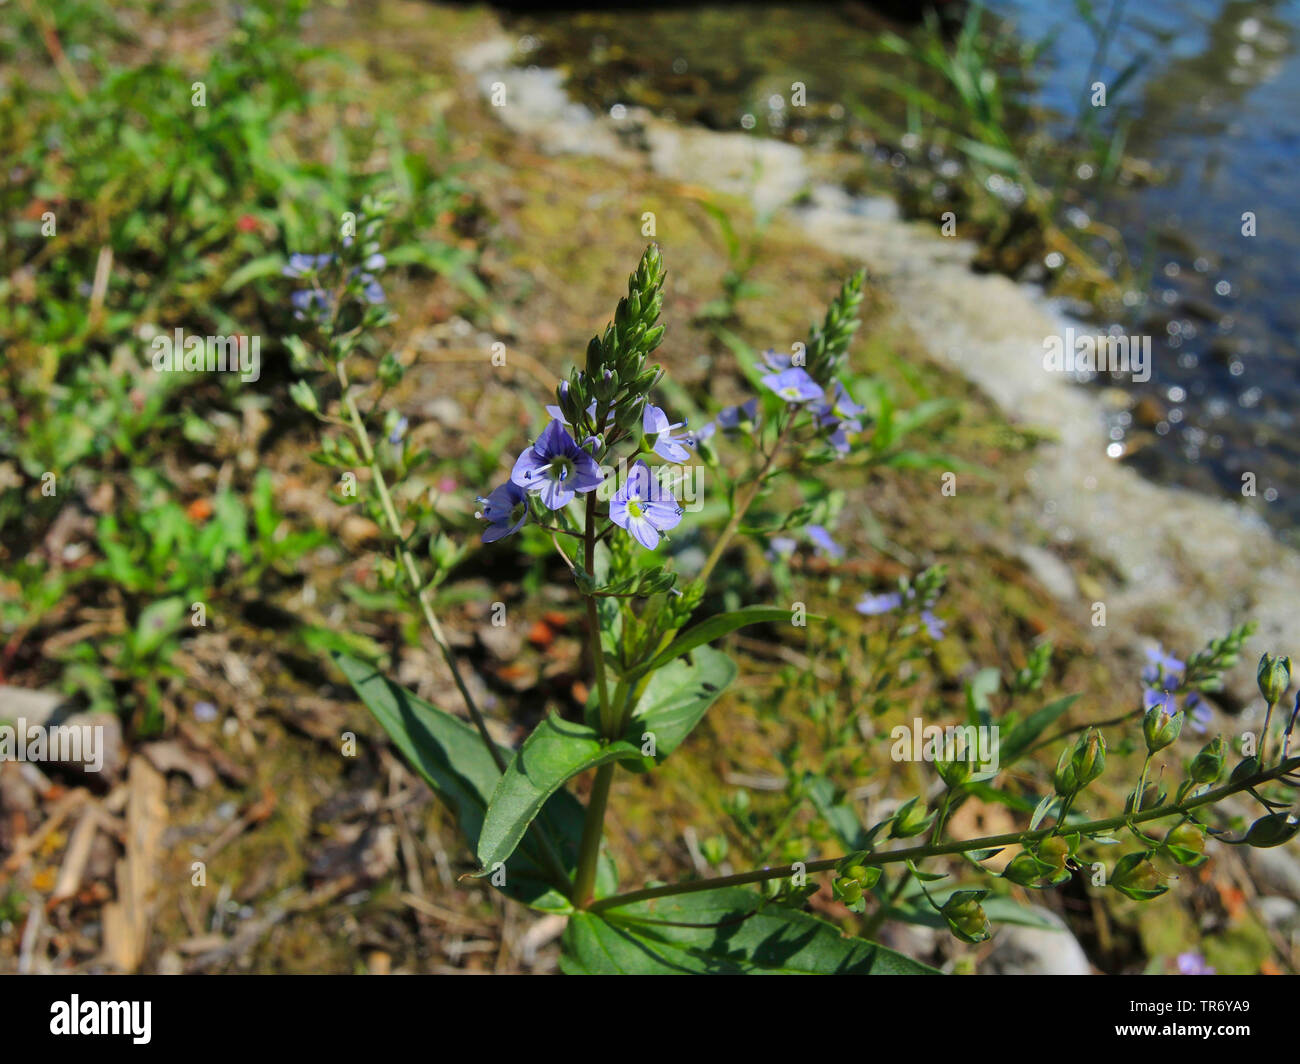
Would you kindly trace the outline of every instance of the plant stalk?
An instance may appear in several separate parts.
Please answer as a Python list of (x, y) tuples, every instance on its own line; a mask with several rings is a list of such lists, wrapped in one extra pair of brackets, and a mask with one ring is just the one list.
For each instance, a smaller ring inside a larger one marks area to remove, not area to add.
[[(1300, 756), (1282, 762), (1273, 768), (1205, 792), (1196, 797), (1174, 802), (1135, 814), (1124, 814), (1080, 824), (1070, 829), (1069, 834), (1089, 834), (1186, 813), (1194, 808), (1215, 803), (1231, 795), (1263, 784), (1300, 769)], [(868, 866), (919, 860), (923, 858), (1039, 841), (1057, 832), (1057, 825), (1028, 832), (1014, 832), (981, 838), (918, 846), (876, 853), (854, 854), (855, 863)], [(728, 876), (642, 889), (598, 900), (588, 907), (594, 912), (656, 898), (767, 881), (794, 875), (794, 864), (760, 869)], [(847, 855), (803, 863), (803, 871), (809, 873), (827, 871), (836, 867)]]

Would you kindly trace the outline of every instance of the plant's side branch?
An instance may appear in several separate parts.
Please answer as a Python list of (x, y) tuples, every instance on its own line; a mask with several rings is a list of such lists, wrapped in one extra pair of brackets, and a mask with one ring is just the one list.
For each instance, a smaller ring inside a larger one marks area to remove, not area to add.
[[(1166, 804), (1135, 814), (1125, 814), (1075, 825), (1068, 830), (1069, 834), (1090, 834), (1176, 815), (1184, 815), (1191, 810), (1282, 777), (1300, 768), (1300, 756), (1281, 762), (1273, 768), (1182, 801)], [(1030, 832), (1015, 832), (973, 839), (855, 855), (855, 862), (864, 866), (882, 865), (931, 857), (1040, 841), (1056, 832), (1058, 827), (1053, 826)], [(794, 864), (775, 868), (758, 869), (729, 876), (647, 888), (598, 900), (589, 907), (593, 912), (655, 898), (780, 879), (794, 874)], [(832, 870), (843, 860), (842, 856), (803, 863), (802, 870), (809, 873)]]
[[(463, 678), (453, 653), (430, 603), (425, 585), (413, 555), (405, 546), (400, 546), (399, 553), (407, 580), (418, 601), (424, 619), (447, 665), (470, 714), (471, 718), (499, 771), (504, 773), (506, 764), (497, 745), (490, 736), (484, 719)], [(342, 392), (342, 401), (374, 481), (390, 531), (401, 544), (404, 540), (403, 531), (384, 476), (377, 460), (366, 428), (353, 398), (345, 368), (341, 360), (337, 365), (337, 373)]]

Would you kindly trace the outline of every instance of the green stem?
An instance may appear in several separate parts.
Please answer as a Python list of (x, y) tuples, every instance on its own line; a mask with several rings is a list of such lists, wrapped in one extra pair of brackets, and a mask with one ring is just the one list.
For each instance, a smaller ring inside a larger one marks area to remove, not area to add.
[[(504, 773), (506, 764), (497, 745), (490, 735), (483, 717), (463, 678), (452, 651), (430, 602), (422, 576), (412, 554), (404, 545), (398, 550), (407, 580), (416, 598), (424, 619), (466, 705), (472, 720), (499, 771)], [(349, 382), (343, 362), (337, 364), (337, 374), (342, 390), (342, 400), (361, 448), (363, 457), (370, 470), (390, 532), (400, 544), (404, 542), (403, 531), (384, 476), (375, 454), (366, 428), (351, 393)]]
[[(1130, 813), (1080, 824), (1071, 829), (1071, 834), (1087, 835), (1175, 815), (1182, 815), (1197, 807), (1217, 802), (1228, 796), (1268, 782), (1300, 769), (1300, 756), (1282, 762), (1273, 768), (1205, 792), (1195, 797), (1157, 807), (1135, 814)], [(1018, 832), (939, 844), (924, 845), (878, 853), (854, 854), (855, 863), (870, 866), (917, 860), (930, 857), (1039, 841), (1054, 833), (1057, 825), (1030, 832)], [(594, 912), (656, 898), (760, 882), (792, 876), (795, 870), (793, 864), (778, 867), (759, 869), (724, 877), (691, 881), (634, 891), (599, 900), (588, 907)], [(809, 873), (832, 870), (845, 858), (841, 856), (804, 863), (803, 870)]]
[(593, 894), (604, 820), (615, 764), (608, 763), (598, 767), (590, 797), (579, 850), (578, 863), (571, 899), (576, 908), (587, 908)]
[[(423, 617), (466, 705), (472, 720), (499, 772), (505, 773), (506, 763), (497, 744), (491, 737), (483, 717), (464, 680), (452, 651), (430, 602), (426, 586), (414, 557), (405, 546), (399, 546), (399, 554), (407, 580), (416, 598)], [(352, 395), (345, 368), (341, 360), (337, 366), (337, 374), (342, 390), (342, 401), (372, 477), (390, 531), (400, 545), (404, 541), (401, 525), (387, 483), (372, 446), (369, 435)], [(569, 882), (568, 873), (561, 858), (543, 829), (536, 821), (529, 828), (540, 847), (542, 855), (555, 886), (560, 889), (567, 889)]]
[(1262, 730), (1260, 746), (1258, 756), (1261, 764), (1265, 763), (1269, 734), (1269, 729), (1271, 720), (1271, 716), (1274, 709), (1275, 703), (1269, 702), (1267, 706), (1265, 719)]

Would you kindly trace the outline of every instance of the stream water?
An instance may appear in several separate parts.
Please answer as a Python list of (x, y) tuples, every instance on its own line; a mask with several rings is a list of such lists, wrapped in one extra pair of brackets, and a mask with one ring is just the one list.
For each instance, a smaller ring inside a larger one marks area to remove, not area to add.
[[(1295, 184), (1300, 168), (1300, 0), (1145, 0), (1125, 6), (1099, 72), (1109, 82), (1136, 58), (1133, 76), (1107, 103), (1127, 116), (1129, 152), (1157, 174), (1154, 181), (1107, 185), (1074, 208), (1118, 230), (1137, 279), (1123, 317), (1095, 322), (1153, 338), (1152, 372), (1146, 383), (1126, 382), (1109, 405), (1111, 450), (1155, 479), (1241, 500), (1244, 473), (1254, 473), (1257, 495), (1244, 500), (1292, 544), (1300, 521), (1300, 448), (1294, 411), (1300, 392), (1300, 269)], [(807, 3), (798, 5), (734, 4), (640, 12), (578, 13), (514, 19), (530, 61), (568, 71), (569, 94), (603, 111), (634, 103), (681, 122), (777, 137), (815, 148), (854, 152), (882, 167), (908, 165), (891, 145), (888, 129), (903, 126), (907, 113), (889, 79), (908, 75), (903, 61), (878, 49), (880, 32), (916, 33), (858, 4)], [(1095, 59), (1094, 36), (1072, 4), (995, 0), (990, 5), (1016, 46), (1042, 45), (1027, 82), (1010, 84), (1037, 116), (1032, 133), (1065, 134), (1087, 102)], [(786, 104), (793, 81), (808, 84), (808, 106), (796, 111)], [(1254, 217), (1254, 236), (1243, 235), (1244, 213)]]

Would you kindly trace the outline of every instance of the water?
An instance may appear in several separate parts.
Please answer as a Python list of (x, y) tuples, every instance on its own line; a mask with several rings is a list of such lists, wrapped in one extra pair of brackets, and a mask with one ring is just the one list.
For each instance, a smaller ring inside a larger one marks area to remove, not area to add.
[[(1256, 496), (1244, 500), (1293, 543), (1300, 516), (1300, 448), (1293, 411), (1300, 394), (1300, 263), (1294, 175), (1300, 174), (1300, 64), (1294, 43), (1300, 27), (1300, 0), (1146, 0), (1128, 5), (1100, 70), (1109, 83), (1135, 57), (1144, 56), (1131, 80), (1108, 100), (1107, 123), (1123, 112), (1131, 121), (1128, 150), (1159, 174), (1157, 182), (1112, 185), (1078, 203), (1077, 209), (1118, 230), (1138, 281), (1127, 312), (1097, 324), (1153, 337), (1152, 380), (1112, 389), (1111, 438), (1129, 461), (1154, 478), (1242, 500), (1243, 474), (1253, 474)], [(679, 120), (727, 130), (747, 129), (814, 147), (853, 152), (884, 169), (907, 166), (895, 143), (909, 116), (889, 82), (911, 69), (876, 47), (876, 35), (891, 24), (860, 8), (837, 4), (739, 5), (638, 13), (572, 14), (517, 22), (539, 64), (567, 69), (570, 93), (602, 109), (634, 103)], [(1071, 4), (994, 0), (989, 7), (1011, 27), (1014, 44), (1046, 43), (1023, 90), (1032, 110), (1012, 119), (1025, 131), (1064, 132), (1081, 112), (1094, 56), (1094, 38)], [(795, 111), (786, 104), (796, 80), (808, 85), (809, 107)], [(1254, 212), (1256, 236), (1242, 235), (1242, 214)]]

